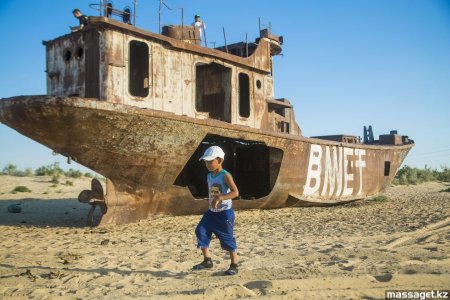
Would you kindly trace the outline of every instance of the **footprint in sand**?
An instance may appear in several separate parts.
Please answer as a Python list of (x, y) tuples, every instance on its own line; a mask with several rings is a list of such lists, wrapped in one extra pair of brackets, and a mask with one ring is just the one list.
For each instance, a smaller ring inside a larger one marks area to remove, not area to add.
[(351, 271), (349, 272), (354, 271), (352, 270), (356, 267), (352, 265), (350, 266), (346, 266), (339, 268), (342, 270), (347, 271)]
[(372, 277), (379, 282), (388, 282), (392, 280), (393, 276), (393, 275), (389, 273), (384, 273), (386, 274), (376, 275)]
[(269, 291), (273, 286), (272, 282), (270, 281), (252, 281), (245, 284), (244, 285), (247, 289), (252, 290), (255, 294), (260, 295), (266, 295), (270, 292)]

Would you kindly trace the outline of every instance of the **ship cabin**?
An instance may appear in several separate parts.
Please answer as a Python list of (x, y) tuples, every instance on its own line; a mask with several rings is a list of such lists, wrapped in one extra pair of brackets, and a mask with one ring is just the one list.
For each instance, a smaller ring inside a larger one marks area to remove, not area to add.
[(243, 42), (216, 48), (210, 48), (200, 45), (199, 35), (192, 26), (164, 26), (161, 34), (154, 33), (105, 17), (89, 17), (90, 23), (82, 29), (49, 41), (45, 41), (46, 51), (47, 92), (49, 96), (93, 98), (118, 104), (156, 110), (197, 119), (213, 119), (232, 124), (279, 133), (302, 135), (295, 120), (293, 108), (288, 99), (274, 99), (274, 80), (272, 74), (272, 57), (281, 53), (282, 37), (273, 35), (267, 30), (262, 30), (258, 39), (251, 43)]

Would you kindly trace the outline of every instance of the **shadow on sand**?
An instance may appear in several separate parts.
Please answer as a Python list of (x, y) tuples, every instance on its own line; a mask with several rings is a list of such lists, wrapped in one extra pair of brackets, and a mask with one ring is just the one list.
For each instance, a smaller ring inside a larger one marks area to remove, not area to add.
[(0, 279), (5, 278), (24, 276), (32, 277), (36, 278), (37, 276), (46, 277), (47, 274), (40, 275), (36, 274), (40, 271), (76, 272), (98, 274), (102, 276), (108, 276), (108, 274), (113, 273), (124, 276), (129, 276), (133, 274), (146, 274), (157, 277), (170, 278), (181, 279), (192, 273), (183, 271), (178, 272), (174, 272), (166, 270), (157, 271), (143, 270), (122, 270), (118, 268), (96, 268), (88, 269), (72, 267), (68, 266), (63, 268), (54, 268), (43, 266), (31, 266), (17, 267), (12, 265), (4, 264), (0, 263), (0, 267), (7, 268), (13, 270), (15, 269), (20, 270), (26, 270), (26, 272), (19, 274), (4, 275), (0, 276)]
[[(8, 200), (10, 199), (0, 201), (0, 226), (23, 226), (46, 227), (86, 227), (86, 220), (90, 205), (81, 203), (76, 199), (43, 199), (23, 198), (25, 199)], [(8, 206), (12, 204), (18, 204), (22, 209), (20, 213), (12, 213), (8, 212)], [(99, 213), (99, 209), (95, 211)]]

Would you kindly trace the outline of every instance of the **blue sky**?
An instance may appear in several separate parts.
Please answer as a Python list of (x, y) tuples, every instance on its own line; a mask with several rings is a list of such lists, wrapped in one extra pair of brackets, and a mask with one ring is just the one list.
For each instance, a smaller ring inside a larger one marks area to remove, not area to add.
[[(243, 1), (165, 0), (170, 7), (184, 7), (185, 23), (191, 23), (193, 14), (200, 13), (207, 26), (208, 41), (223, 45), (222, 27), (226, 30), (228, 43), (243, 41), (247, 32), (250, 40), (258, 36), (258, 16), (266, 23), (271, 22), (273, 33), (283, 35), (285, 41), (283, 55), (274, 59), (275, 96), (288, 98), (295, 106), (297, 120), (305, 136), (336, 134), (350, 134), (362, 136), (363, 125), (373, 125), (375, 137), (394, 129), (415, 140), (417, 144), (404, 163), (422, 168), (425, 164), (432, 167), (450, 166), (450, 16), (450, 0), (356, 0), (266, 1), (247, 0)], [(2, 69), (0, 73), (0, 98), (22, 95), (46, 94), (45, 63), (45, 51), (42, 41), (52, 39), (69, 32), (69, 27), (78, 24), (71, 14), (72, 8), (79, 8), (88, 15), (98, 15), (88, 5), (99, 1), (44, 0), (40, 1), (0, 0), (0, 23), (2, 42), (0, 56)], [(17, 164), (20, 168), (35, 167), (59, 161), (63, 168), (80, 167), (76, 164), (68, 165), (62, 157), (50, 155), (52, 151), (0, 124), (0, 170), (7, 163)], [(151, 31), (158, 32), (158, 0), (138, 0), (137, 25)], [(163, 9), (163, 24), (180, 24), (181, 12)], [(132, 4), (131, 0), (113, 0), (117, 9)]]

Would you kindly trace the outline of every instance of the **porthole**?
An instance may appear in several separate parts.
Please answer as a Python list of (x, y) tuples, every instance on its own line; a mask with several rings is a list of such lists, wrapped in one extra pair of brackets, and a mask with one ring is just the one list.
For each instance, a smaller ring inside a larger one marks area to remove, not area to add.
[(71, 60), (72, 56), (72, 54), (70, 50), (68, 49), (67, 48), (64, 52), (63, 57), (64, 55), (64, 60), (67, 62)]
[(76, 51), (76, 58), (80, 60), (81, 59), (82, 59), (84, 53), (84, 49), (82, 47), (78, 47)]
[(257, 80), (256, 83), (257, 88), (260, 89), (261, 89), (262, 85), (260, 80)]

